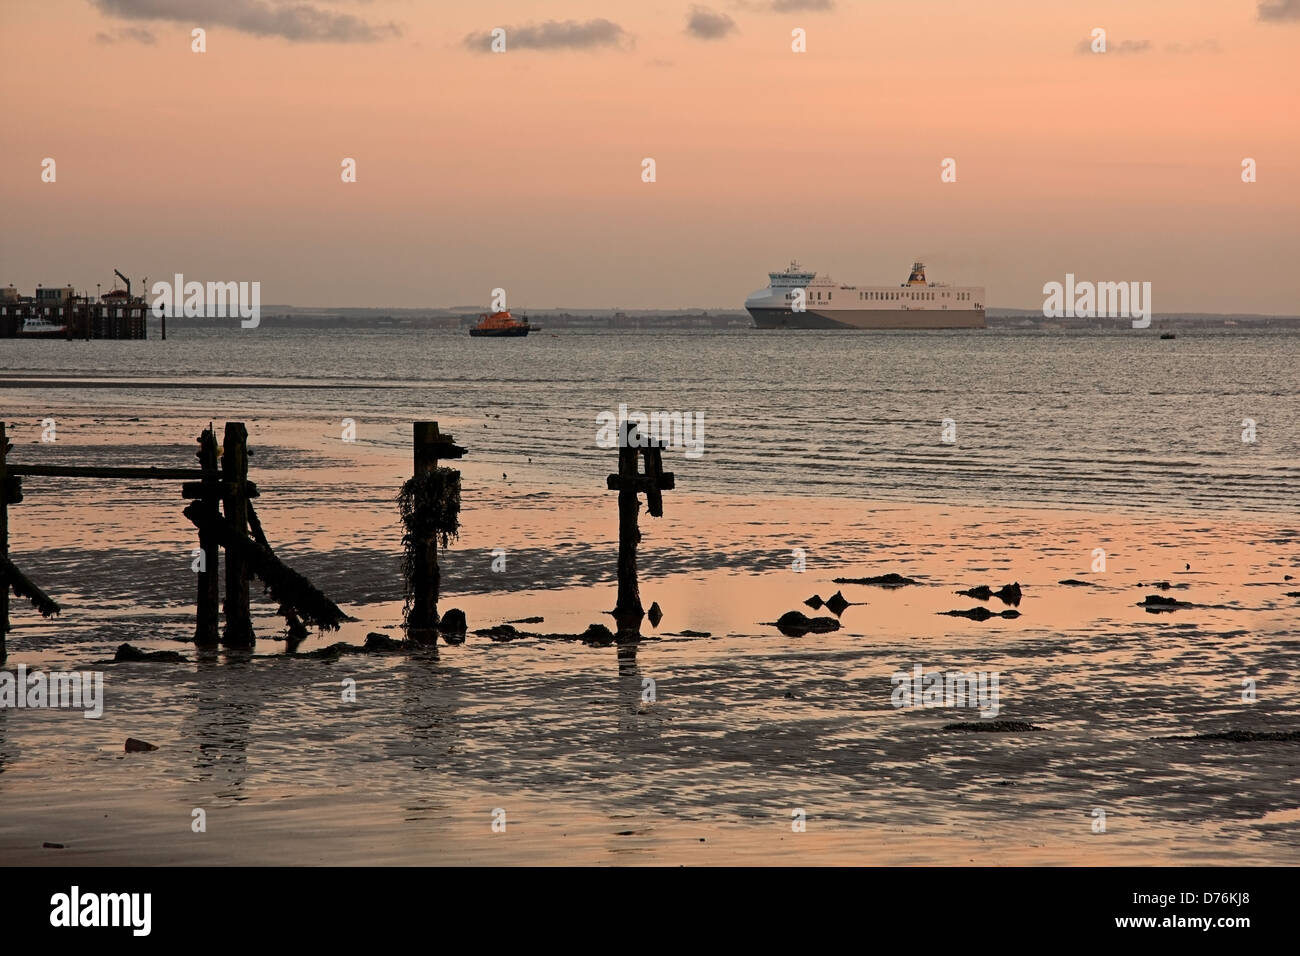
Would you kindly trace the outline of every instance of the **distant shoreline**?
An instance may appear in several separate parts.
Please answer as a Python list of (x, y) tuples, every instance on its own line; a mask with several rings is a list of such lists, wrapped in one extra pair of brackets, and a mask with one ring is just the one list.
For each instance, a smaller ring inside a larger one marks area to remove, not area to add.
[[(557, 310), (517, 310), (520, 316), (526, 315), (545, 332), (561, 330), (666, 331), (697, 329), (753, 329), (753, 319), (743, 311), (710, 312), (703, 310), (653, 310), (626, 312), (603, 310), (572, 312)], [(437, 309), (321, 308), (274, 305), (262, 307), (262, 323), (297, 328), (372, 329), (376, 328), (466, 330), (478, 321), (479, 313)], [(1152, 317), (1151, 330), (1164, 327), (1252, 329), (1267, 328), (1300, 329), (1300, 315), (1274, 315), (1227, 313), (1157, 313)], [(1045, 318), (1041, 310), (989, 309), (986, 314), (989, 329), (1130, 329), (1129, 320), (1120, 318)], [(219, 328), (229, 326), (229, 319), (200, 317), (172, 320), (173, 328), (182, 325), (197, 328)], [(158, 320), (149, 318), (150, 327), (157, 327)]]

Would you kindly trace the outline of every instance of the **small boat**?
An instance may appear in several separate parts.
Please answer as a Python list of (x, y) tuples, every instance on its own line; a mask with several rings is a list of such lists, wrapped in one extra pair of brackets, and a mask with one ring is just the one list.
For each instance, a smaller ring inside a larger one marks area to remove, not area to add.
[(55, 324), (40, 316), (24, 317), (22, 327), (17, 331), (17, 336), (23, 338), (65, 338), (67, 334), (66, 324)]
[(500, 311), (489, 314), (485, 313), (481, 314), (479, 324), (468, 331), (472, 337), (519, 337), (526, 336), (532, 329), (526, 317), (523, 321), (515, 320), (508, 311)]

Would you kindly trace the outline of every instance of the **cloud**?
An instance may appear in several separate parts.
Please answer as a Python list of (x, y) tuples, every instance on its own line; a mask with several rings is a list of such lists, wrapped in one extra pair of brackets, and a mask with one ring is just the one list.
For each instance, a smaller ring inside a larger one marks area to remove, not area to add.
[(1177, 42), (1166, 44), (1164, 51), (1175, 54), (1221, 53), (1222, 49), (1219, 43), (1215, 38), (1191, 42), (1186, 44)]
[[(621, 47), (628, 36), (619, 24), (602, 18), (580, 22), (572, 20), (560, 21), (555, 20), (504, 28), (507, 51), (514, 49), (556, 50), (567, 49), (593, 49), (603, 47)], [(468, 34), (463, 41), (465, 47), (476, 52), (490, 52), (493, 38), (490, 30)]]
[(278, 37), (295, 42), (375, 42), (402, 33), (395, 23), (373, 24), (354, 15), (324, 10), (301, 0), (90, 0), (104, 15), (121, 19), (160, 20), (183, 24), (188, 27), (225, 27), (256, 36)]
[(1257, 5), (1258, 20), (1265, 21), (1281, 22), (1288, 21), (1300, 21), (1300, 0), (1260, 0)]
[(103, 32), (98, 32), (95, 37), (95, 42), (104, 45), (133, 41), (148, 45), (153, 45), (157, 42), (155, 36), (148, 30), (141, 28), (130, 27), (128, 28), (119, 28), (113, 35)]
[(785, 13), (792, 12), (822, 12), (834, 9), (835, 0), (737, 0), (737, 5), (741, 8), (761, 12)]
[[(1117, 43), (1107, 40), (1106, 49), (1106, 54), (1128, 54), (1145, 53), (1151, 50), (1151, 40), (1122, 40)], [(1076, 46), (1076, 52), (1084, 54), (1092, 53), (1092, 39), (1082, 39)]]
[(689, 14), (686, 32), (700, 39), (712, 40), (720, 39), (737, 30), (737, 25), (731, 17), (723, 13), (719, 13), (705, 7), (693, 5)]

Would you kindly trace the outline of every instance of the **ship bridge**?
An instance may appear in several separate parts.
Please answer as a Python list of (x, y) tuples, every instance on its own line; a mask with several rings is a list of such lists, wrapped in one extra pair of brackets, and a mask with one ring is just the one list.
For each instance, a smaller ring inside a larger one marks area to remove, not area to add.
[(806, 286), (816, 277), (816, 273), (802, 270), (796, 260), (792, 260), (789, 267), (781, 272), (769, 272), (770, 284), (772, 288), (801, 288)]

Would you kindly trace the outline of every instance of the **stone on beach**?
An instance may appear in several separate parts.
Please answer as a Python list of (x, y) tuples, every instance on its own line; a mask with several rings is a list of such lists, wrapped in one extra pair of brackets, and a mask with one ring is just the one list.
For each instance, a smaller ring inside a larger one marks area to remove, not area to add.
[(1011, 584), (1005, 585), (998, 591), (993, 595), (1006, 604), (1018, 606), (1022, 598), (1022, 591), (1017, 581)]
[(459, 635), (463, 638), (467, 630), (467, 621), (465, 613), (457, 608), (450, 608), (443, 614), (438, 624), (439, 631), (445, 636)]
[(146, 652), (134, 647), (128, 643), (123, 643), (118, 647), (114, 658), (110, 663), (125, 663), (144, 662), (167, 663), (181, 663), (188, 662), (188, 658), (175, 651), (166, 651)]
[(647, 613), (647, 617), (652, 627), (657, 628), (663, 617), (663, 613), (657, 602), (653, 602)]
[(371, 632), (366, 635), (364, 650), (371, 653), (382, 652), (399, 652), (405, 650), (405, 643), (378, 632)]
[(789, 611), (782, 615), (777, 621), (771, 623), (788, 636), (803, 636), (808, 633), (823, 633), (837, 630), (841, 627), (839, 621), (831, 617), (823, 617), (811, 618), (798, 611)]
[(965, 610), (954, 610), (940, 613), (947, 616), (962, 617), (981, 622), (994, 617), (1000, 617), (1006, 619), (1014, 619), (1021, 616), (1019, 611), (1010, 609), (999, 612), (994, 612), (983, 606), (979, 606)]
[(959, 595), (985, 601), (995, 597), (999, 598), (1004, 604), (1018, 605), (1022, 597), (1020, 585), (1016, 582), (1004, 586), (995, 592), (988, 585), (982, 585), (963, 591), (954, 592)]
[(841, 584), (857, 584), (887, 587), (897, 587), (918, 584), (916, 580), (891, 572), (883, 575), (858, 578), (834, 578), (832, 583)]
[(598, 623), (590, 624), (587, 629), (579, 638), (583, 643), (591, 645), (606, 645), (614, 642), (615, 636), (605, 625)]
[(816, 594), (802, 602), (807, 606), (815, 610), (821, 608), (825, 603), (820, 596)]
[(826, 601), (825, 606), (834, 614), (838, 616), (851, 604), (843, 597), (842, 592), (838, 591)]
[(468, 628), (466, 616), (462, 610), (457, 608), (450, 608), (442, 615), (438, 623), (438, 630), (447, 644), (452, 645), (463, 644), (466, 638), (466, 633)]
[(494, 641), (510, 641), (526, 636), (525, 632), (521, 632), (509, 623), (505, 623), (488, 628), (476, 629), (473, 633), (477, 636), (487, 637)]
[(132, 737), (128, 737), (125, 742), (125, 753), (157, 751), (159, 749), (157, 746), (142, 740)]
[(1149, 612), (1153, 613), (1191, 607), (1190, 603), (1178, 601), (1177, 599), (1164, 597), (1159, 595), (1148, 595), (1142, 602), (1138, 602), (1138, 606), (1142, 607)]
[(942, 729), (948, 732), (994, 732), (1011, 733), (1041, 731), (1045, 729), (1023, 721), (1001, 720), (982, 722), (959, 722), (945, 725)]

